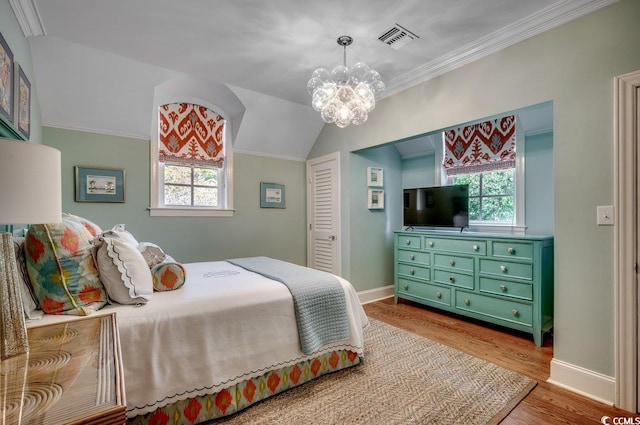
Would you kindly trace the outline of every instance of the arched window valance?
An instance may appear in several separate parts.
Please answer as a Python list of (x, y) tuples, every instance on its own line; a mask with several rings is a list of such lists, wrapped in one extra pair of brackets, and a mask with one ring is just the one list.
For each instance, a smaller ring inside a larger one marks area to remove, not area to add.
[(159, 161), (176, 164), (203, 166), (215, 166), (221, 168), (224, 163), (224, 144), (223, 140), (225, 121), (219, 114), (205, 107), (188, 103), (172, 103), (159, 106), (159, 134), (158, 153)]
[(448, 175), (464, 174), (478, 172), (490, 171), (502, 169), (514, 168), (516, 163), (516, 120), (514, 114), (500, 119), (486, 121), (476, 124), (449, 130), (444, 133), (444, 154), (443, 165)]

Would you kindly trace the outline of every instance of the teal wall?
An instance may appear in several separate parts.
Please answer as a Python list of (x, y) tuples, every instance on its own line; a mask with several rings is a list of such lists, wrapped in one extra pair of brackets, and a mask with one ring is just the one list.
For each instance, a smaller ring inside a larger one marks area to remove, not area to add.
[[(233, 217), (150, 217), (147, 209), (149, 205), (149, 142), (144, 140), (44, 127), (44, 143), (62, 151), (62, 163), (63, 211), (88, 218), (105, 229), (123, 222), (139, 241), (154, 242), (179, 261), (188, 262), (215, 260), (238, 257), (265, 255), (299, 264), (306, 264), (306, 194), (304, 162), (276, 159), (244, 154), (234, 154), (234, 203), (235, 213)], [(74, 169), (77, 165), (101, 167), (123, 168), (126, 174), (126, 203), (87, 203), (74, 201)], [(284, 184), (286, 191), (286, 209), (261, 209), (259, 203), (259, 186), (261, 181)]]
[[(350, 197), (348, 152), (380, 145), (548, 101), (553, 101), (553, 231), (555, 238), (555, 305), (554, 357), (559, 360), (610, 376), (614, 376), (614, 227), (596, 226), (596, 205), (613, 205), (614, 172), (613, 165), (613, 77), (640, 69), (640, 0), (624, 0), (504, 49), (486, 57), (424, 82), (380, 101), (366, 124), (340, 129), (332, 125), (325, 125), (310, 153), (309, 158), (341, 151), (342, 198), (345, 204)], [(391, 251), (350, 263), (351, 273), (360, 268), (379, 268), (382, 272), (393, 258)], [(358, 247), (343, 240), (343, 257)], [(382, 227), (370, 226), (359, 231), (368, 233), (387, 232)], [(348, 214), (343, 213), (343, 225), (349, 225)], [(363, 283), (354, 279), (356, 288)]]
[(402, 160), (402, 189), (407, 188), (428, 187), (437, 185), (440, 183), (436, 183), (436, 163), (435, 154), (429, 154), (413, 158), (407, 158)]
[(525, 219), (528, 233), (543, 235), (554, 235), (553, 163), (553, 132), (546, 133), (530, 136), (525, 136)]
[(38, 99), (37, 87), (35, 83), (33, 68), (29, 44), (22, 32), (8, 1), (2, 1), (0, 4), (0, 32), (14, 55), (14, 61), (19, 63), (31, 85), (31, 117), (30, 140), (37, 143), (41, 143), (42, 139), (42, 129), (40, 109)]
[[(362, 291), (381, 287), (393, 282), (393, 263), (386, 261), (379, 264), (369, 266), (367, 261), (371, 258), (385, 258), (389, 250), (393, 250), (393, 231), (401, 226), (402, 213), (401, 204), (401, 193), (395, 189), (400, 186), (402, 178), (401, 161), (397, 150), (392, 146), (387, 146), (361, 152), (357, 152), (350, 155), (350, 187), (352, 188), (349, 206), (350, 215), (349, 222), (351, 246), (355, 248), (349, 251), (349, 264), (367, 265), (360, 267), (351, 267), (348, 277), (352, 282), (357, 282), (354, 286), (357, 291)], [(368, 209), (367, 167), (379, 167), (383, 169), (383, 187), (374, 189), (384, 189), (385, 201), (384, 209)], [(343, 264), (343, 277), (346, 269)]]

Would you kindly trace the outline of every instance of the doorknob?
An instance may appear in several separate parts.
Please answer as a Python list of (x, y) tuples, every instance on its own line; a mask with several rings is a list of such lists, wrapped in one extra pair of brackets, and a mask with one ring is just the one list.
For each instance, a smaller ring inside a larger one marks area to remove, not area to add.
[(337, 238), (333, 235), (331, 235), (330, 237), (329, 235), (329, 240), (335, 241), (336, 239)]

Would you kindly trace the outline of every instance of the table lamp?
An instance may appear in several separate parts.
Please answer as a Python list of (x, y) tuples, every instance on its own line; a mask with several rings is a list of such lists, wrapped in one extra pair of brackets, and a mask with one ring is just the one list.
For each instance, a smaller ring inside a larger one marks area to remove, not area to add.
[[(61, 152), (53, 148), (29, 142), (0, 138), (0, 224), (35, 224), (61, 222)], [(1, 338), (0, 360), (28, 352), (29, 348), (23, 307), (20, 292), (12, 233), (0, 232), (0, 334)]]

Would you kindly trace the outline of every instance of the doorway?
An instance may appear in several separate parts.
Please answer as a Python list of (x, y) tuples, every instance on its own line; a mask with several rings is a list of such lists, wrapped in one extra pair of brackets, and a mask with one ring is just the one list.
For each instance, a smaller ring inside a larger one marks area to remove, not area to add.
[(341, 276), (340, 243), (340, 161), (339, 151), (334, 153), (307, 161), (307, 254), (307, 266), (313, 268), (329, 272)]
[(640, 384), (638, 364), (640, 351), (639, 310), (638, 274), (640, 230), (638, 224), (639, 201), (638, 192), (638, 184), (640, 180), (638, 142), (640, 119), (640, 70), (615, 78), (614, 129), (615, 159), (615, 219), (616, 224), (615, 235), (615, 351), (616, 407), (637, 413), (640, 409)]

